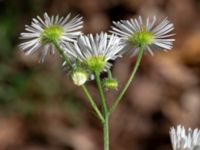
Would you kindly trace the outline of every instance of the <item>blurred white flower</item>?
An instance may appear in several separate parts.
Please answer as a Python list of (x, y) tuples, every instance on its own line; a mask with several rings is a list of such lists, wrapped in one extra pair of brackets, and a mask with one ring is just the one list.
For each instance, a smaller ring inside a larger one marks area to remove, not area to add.
[(45, 57), (50, 49), (51, 54), (55, 54), (55, 48), (53, 44), (53, 42), (58, 42), (58, 43), (62, 48), (62, 45), (68, 42), (74, 42), (77, 37), (83, 32), (79, 31), (83, 26), (83, 24), (82, 17), (77, 16), (73, 18), (70, 18), (71, 14), (69, 14), (65, 17), (59, 17), (58, 15), (49, 17), (47, 13), (44, 13), (44, 20), (42, 20), (38, 15), (37, 18), (33, 18), (30, 27), (29, 25), (25, 25), (25, 31), (27, 32), (21, 33), (20, 39), (27, 40), (18, 46), (25, 52), (26, 56), (27, 55), (31, 54), (38, 50), (40, 50), (40, 62), (43, 62)]
[(178, 124), (177, 128), (172, 127), (170, 130), (170, 136), (172, 144), (173, 150), (200, 150), (200, 132), (197, 128), (193, 130), (190, 128), (186, 130), (185, 129), (183, 126), (179, 125)]
[(121, 57), (123, 46), (121, 43), (121, 39), (118, 37), (114, 35), (109, 35), (106, 33), (99, 33), (101, 34), (96, 34), (94, 37), (92, 34), (86, 35), (82, 35), (78, 38), (76, 43), (72, 44), (69, 43), (65, 44), (66, 49), (65, 50), (67, 51), (65, 51), (68, 56), (69, 57), (74, 60), (78, 60), (92, 72), (98, 71), (99, 73), (103, 70), (108, 69), (111, 65), (108, 60), (114, 60), (118, 57)]
[(144, 47), (145, 51), (147, 51), (151, 54), (153, 55), (153, 50), (163, 49), (164, 50), (168, 50), (172, 49), (174, 39), (170, 37), (176, 34), (170, 34), (170, 32), (174, 29), (174, 25), (171, 23), (166, 19), (165, 19), (159, 23), (156, 23), (157, 20), (155, 16), (152, 18), (148, 18), (144, 21), (139, 15), (138, 19), (122, 20), (117, 22), (113, 22), (114, 26), (110, 27), (113, 29), (110, 32), (115, 34), (121, 37), (123, 40), (126, 47), (125, 46), (126, 51), (127, 49), (132, 51), (133, 55), (137, 53), (141, 47)]

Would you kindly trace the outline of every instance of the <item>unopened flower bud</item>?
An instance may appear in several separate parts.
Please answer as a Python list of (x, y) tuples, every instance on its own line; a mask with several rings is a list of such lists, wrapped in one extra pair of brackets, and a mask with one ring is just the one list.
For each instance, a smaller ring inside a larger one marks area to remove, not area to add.
[(73, 73), (71, 74), (71, 78), (72, 78), (74, 84), (78, 86), (80, 86), (84, 84), (87, 80), (88, 79), (88, 75), (86, 71), (82, 70), (77, 70), (73, 71)]
[(116, 79), (110, 78), (106, 78), (103, 83), (104, 88), (107, 89), (117, 89), (118, 85), (118, 81)]

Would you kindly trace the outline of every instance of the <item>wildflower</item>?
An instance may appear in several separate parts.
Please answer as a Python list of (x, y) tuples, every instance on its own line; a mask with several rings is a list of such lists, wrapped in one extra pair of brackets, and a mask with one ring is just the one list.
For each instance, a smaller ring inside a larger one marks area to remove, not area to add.
[(77, 43), (73, 44), (66, 44), (66, 52), (71, 59), (78, 59), (84, 67), (85, 66), (89, 71), (94, 72), (100, 72), (104, 70), (109, 68), (111, 65), (109, 61), (110, 60), (114, 60), (118, 57), (121, 57), (122, 52), (121, 52), (123, 47), (121, 44), (121, 39), (114, 35), (109, 35), (106, 33), (99, 33), (101, 34), (96, 34), (94, 37), (92, 34), (86, 35), (82, 35), (78, 38)]
[(144, 22), (141, 17), (138, 17), (138, 19), (122, 20), (117, 22), (113, 22), (114, 26), (110, 27), (113, 29), (109, 32), (116, 34), (122, 38), (127, 49), (134, 49), (133, 54), (137, 54), (140, 49), (140, 48), (144, 48), (144, 50), (149, 52), (149, 53), (153, 55), (153, 50), (156, 49), (161, 49), (168, 50), (172, 49), (173, 41), (175, 41), (175, 40), (171, 38), (169, 38), (175, 34), (168, 34), (174, 29), (174, 25), (171, 23), (166, 19), (157, 24), (156, 23), (157, 20), (155, 16), (154, 17), (150, 19), (149, 16)]
[(81, 31), (79, 31), (83, 26), (83, 24), (82, 17), (77, 16), (71, 19), (70, 18), (71, 15), (69, 14), (65, 17), (59, 17), (58, 15), (49, 17), (47, 13), (44, 13), (44, 20), (41, 19), (41, 17), (37, 16), (37, 18), (33, 18), (30, 26), (28, 25), (25, 26), (25, 31), (27, 32), (21, 33), (20, 39), (27, 40), (18, 46), (25, 52), (26, 56), (27, 55), (31, 54), (38, 50), (40, 50), (40, 62), (43, 62), (49, 50), (53, 55), (55, 52), (55, 48), (53, 44), (55, 42), (62, 46), (63, 45), (68, 42), (72, 42), (76, 40), (74, 39), (81, 34)]
[(173, 126), (170, 130), (170, 134), (173, 150), (199, 150), (200, 148), (200, 130), (197, 129), (197, 128), (194, 130), (193, 131), (190, 127), (188, 130), (184, 130), (186, 129), (182, 126), (180, 125), (178, 125), (176, 129)]

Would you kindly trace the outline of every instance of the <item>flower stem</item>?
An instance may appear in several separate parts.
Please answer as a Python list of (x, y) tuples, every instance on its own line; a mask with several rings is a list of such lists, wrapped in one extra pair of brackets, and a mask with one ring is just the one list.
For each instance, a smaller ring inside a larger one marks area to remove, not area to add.
[(110, 70), (108, 70), (108, 78), (111, 79), (112, 79), (112, 74)]
[(106, 117), (107, 109), (108, 111), (105, 97), (103, 90), (103, 89), (100, 78), (100, 73), (99, 72), (95, 72), (95, 77), (99, 92), (100, 96), (103, 109), (104, 118)]
[(109, 117), (108, 112), (105, 118), (104, 124), (103, 125), (104, 139), (104, 150), (109, 150)]
[[(97, 106), (91, 95), (87, 89), (86, 86), (83, 85), (81, 86), (83, 91), (88, 99), (88, 100), (90, 104), (94, 110), (96, 114), (102, 123), (104, 123), (104, 118)], [(53, 43), (57, 50), (64, 60), (65, 61), (66, 61), (69, 66), (72, 67), (72, 65), (69, 59), (66, 55), (63, 50), (58, 43), (59, 42), (53, 41)]]
[(95, 77), (97, 84), (101, 100), (103, 109), (104, 119), (103, 127), (104, 143), (104, 150), (109, 150), (109, 115), (107, 106), (105, 96), (103, 91), (102, 84), (100, 78), (100, 74), (99, 72), (95, 72)]
[(83, 91), (88, 99), (90, 104), (96, 113), (101, 122), (104, 123), (104, 118), (97, 106), (95, 102), (91, 96), (85, 85), (83, 85), (81, 86)]
[(72, 67), (72, 65), (69, 59), (64, 52), (64, 51), (60, 46), (57, 41), (53, 41), (53, 44), (61, 56), (63, 57), (64, 61), (66, 61), (69, 66)]
[(123, 96), (127, 90), (133, 80), (138, 69), (144, 52), (144, 46), (141, 46), (140, 49), (137, 60), (136, 59), (136, 63), (131, 74), (131, 75), (128, 80), (123, 89), (117, 97), (116, 99), (110, 108), (108, 112), (109, 114), (110, 115), (115, 109), (121, 100)]

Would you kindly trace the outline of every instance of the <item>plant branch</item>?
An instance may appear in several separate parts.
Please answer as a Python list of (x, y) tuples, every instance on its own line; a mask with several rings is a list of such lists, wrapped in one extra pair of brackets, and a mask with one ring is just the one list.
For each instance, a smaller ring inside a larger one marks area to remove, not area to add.
[(96, 113), (101, 122), (104, 123), (104, 118), (97, 106), (95, 102), (89, 92), (85, 85), (83, 85), (81, 86), (83, 91), (88, 99), (89, 102), (92, 107)]
[(57, 41), (53, 41), (53, 43), (55, 47), (58, 51), (59, 53), (70, 67), (72, 67), (72, 65), (69, 59), (64, 52), (64, 51), (60, 46)]
[(100, 78), (100, 73), (99, 72), (95, 72), (95, 77), (99, 92), (102, 104), (104, 114), (104, 118), (105, 118), (107, 111), (108, 111), (105, 97), (102, 85)]
[(109, 115), (113, 112), (121, 100), (123, 96), (127, 90), (133, 80), (138, 69), (144, 52), (144, 48), (145, 47), (141, 46), (138, 56), (137, 61), (136, 59), (136, 63), (131, 74), (131, 75), (128, 80), (123, 89), (117, 97), (115, 101), (113, 103), (109, 110)]

